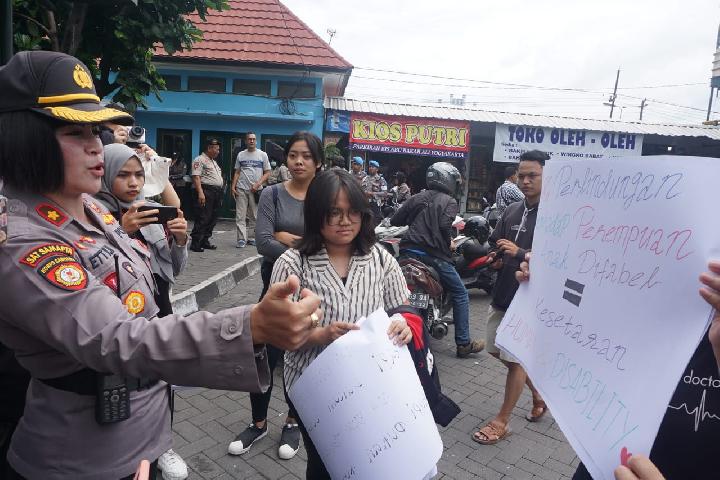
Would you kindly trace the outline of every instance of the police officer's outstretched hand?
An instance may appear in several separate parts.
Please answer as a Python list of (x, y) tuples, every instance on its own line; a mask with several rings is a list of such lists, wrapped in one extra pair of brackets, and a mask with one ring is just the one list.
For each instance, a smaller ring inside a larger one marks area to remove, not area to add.
[(286, 281), (272, 284), (263, 299), (252, 308), (250, 318), (253, 343), (258, 344), (264, 343), (271, 344), (283, 350), (296, 350), (304, 345), (317, 322), (313, 322), (311, 315), (315, 315), (317, 319), (322, 319), (322, 312), (319, 308), (320, 298), (308, 289), (303, 289), (300, 293), (300, 300), (296, 302), (291, 297), (300, 287), (299, 279), (292, 274)]
[(142, 227), (146, 225), (157, 221), (158, 219), (159, 210), (155, 209), (144, 211), (138, 211), (139, 207), (145, 204), (144, 200), (133, 203), (129, 210), (122, 216), (121, 223), (124, 231), (128, 234), (132, 234), (138, 231)]

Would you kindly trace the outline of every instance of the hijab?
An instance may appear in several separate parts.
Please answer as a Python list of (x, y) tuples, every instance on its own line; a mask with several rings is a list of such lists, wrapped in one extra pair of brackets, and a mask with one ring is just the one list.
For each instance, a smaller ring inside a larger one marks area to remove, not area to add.
[[(95, 197), (113, 213), (122, 213), (122, 210), (127, 210), (131, 207), (131, 202), (125, 202), (115, 196), (112, 192), (112, 186), (117, 175), (130, 158), (135, 158), (142, 165), (139, 158), (134, 150), (126, 145), (115, 143), (104, 146), (104, 173), (100, 192)], [(145, 199), (141, 192), (134, 201)]]

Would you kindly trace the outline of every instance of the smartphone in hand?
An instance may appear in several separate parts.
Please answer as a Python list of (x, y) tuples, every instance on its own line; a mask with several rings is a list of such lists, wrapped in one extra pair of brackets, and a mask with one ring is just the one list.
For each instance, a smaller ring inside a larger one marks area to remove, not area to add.
[(151, 223), (161, 224), (165, 224), (172, 219), (177, 218), (178, 214), (178, 208), (171, 206), (162, 206), (144, 205), (139, 207), (138, 208), (138, 212), (153, 210), (158, 210), (157, 221)]

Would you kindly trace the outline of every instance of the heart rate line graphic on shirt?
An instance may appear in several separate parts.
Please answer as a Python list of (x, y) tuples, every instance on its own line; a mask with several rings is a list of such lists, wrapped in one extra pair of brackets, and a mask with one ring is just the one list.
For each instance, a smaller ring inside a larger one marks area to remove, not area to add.
[(563, 294), (563, 298), (574, 305), (579, 307), (580, 303), (582, 299), (582, 294), (584, 290), (585, 285), (570, 279), (566, 279), (565, 285), (564, 285), (566, 289)]
[(694, 429), (697, 433), (700, 423), (708, 419), (716, 420), (716, 421), (720, 420), (720, 416), (709, 412), (705, 410), (707, 389), (703, 389), (703, 392), (701, 396), (699, 405), (694, 408), (695, 409), (690, 410), (686, 402), (678, 406), (668, 405), (668, 408), (675, 410), (683, 410), (687, 415), (694, 416)]

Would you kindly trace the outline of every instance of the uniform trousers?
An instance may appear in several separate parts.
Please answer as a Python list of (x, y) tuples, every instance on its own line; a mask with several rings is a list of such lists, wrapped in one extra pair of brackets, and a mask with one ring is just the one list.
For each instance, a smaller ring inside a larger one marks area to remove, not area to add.
[(218, 186), (202, 185), (205, 198), (205, 205), (201, 206), (198, 200), (197, 192), (193, 190), (193, 197), (195, 209), (195, 222), (191, 233), (192, 245), (196, 247), (201, 247), (208, 242), (212, 234), (217, 221), (220, 209), (223, 201), (222, 188)]

